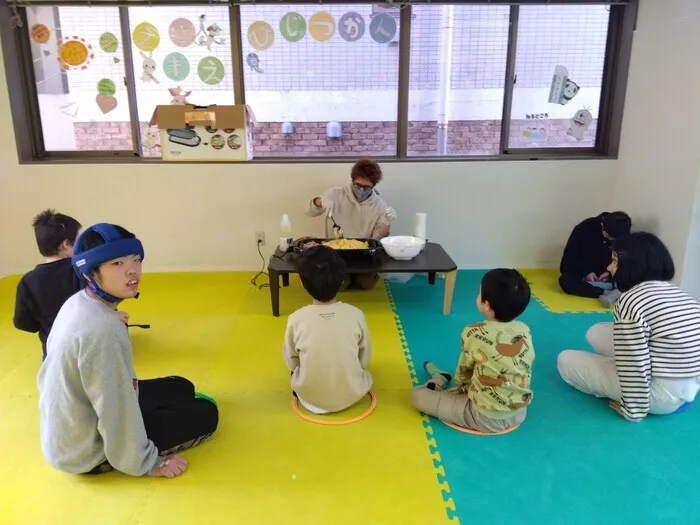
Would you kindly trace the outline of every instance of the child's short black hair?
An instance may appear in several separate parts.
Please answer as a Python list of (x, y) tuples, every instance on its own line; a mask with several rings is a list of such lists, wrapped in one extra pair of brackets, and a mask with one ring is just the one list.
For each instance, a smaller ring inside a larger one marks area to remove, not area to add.
[(501, 322), (509, 322), (516, 318), (524, 312), (530, 301), (531, 294), (530, 287), (524, 276), (514, 269), (495, 269), (488, 272), (483, 276), (481, 284), (481, 301), (487, 301), (494, 313), (495, 319)]
[(615, 211), (604, 215), (602, 219), (602, 226), (604, 231), (613, 239), (617, 239), (630, 234), (632, 222), (630, 216), (626, 213), (622, 211)]
[(335, 250), (326, 246), (319, 245), (306, 249), (299, 259), (298, 269), (303, 288), (316, 300), (322, 302), (329, 302), (335, 298), (345, 279), (347, 271), (345, 263)]
[(52, 257), (57, 255), (61, 244), (66, 240), (71, 245), (73, 245), (82, 226), (77, 220), (69, 216), (63, 214), (57, 213), (52, 209), (47, 209), (34, 217), (32, 224), (35, 234), (38, 249), (42, 256), (47, 257)]
[(617, 258), (617, 269), (613, 278), (619, 290), (624, 292), (643, 282), (650, 281), (671, 281), (675, 274), (675, 266), (669, 250), (661, 240), (653, 234), (645, 232), (636, 232), (613, 242), (613, 251)]

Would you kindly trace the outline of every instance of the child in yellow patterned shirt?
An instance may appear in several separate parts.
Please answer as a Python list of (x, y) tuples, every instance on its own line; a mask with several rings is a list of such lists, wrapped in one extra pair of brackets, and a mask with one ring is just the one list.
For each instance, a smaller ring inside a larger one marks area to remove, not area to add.
[(427, 361), (423, 366), (430, 377), (428, 382), (412, 391), (411, 400), (414, 407), (426, 414), (471, 430), (491, 433), (503, 431), (524, 421), (527, 407), (532, 401), (530, 386), (532, 368), (535, 356), (530, 330), (525, 323), (514, 320), (524, 312), (530, 301), (530, 288), (524, 277), (517, 270), (495, 269), (486, 273), (482, 279), (480, 292), (477, 298), (477, 307), (487, 320), (466, 327), (462, 334), (462, 347), (455, 376), (455, 388), (445, 389), (453, 376)]

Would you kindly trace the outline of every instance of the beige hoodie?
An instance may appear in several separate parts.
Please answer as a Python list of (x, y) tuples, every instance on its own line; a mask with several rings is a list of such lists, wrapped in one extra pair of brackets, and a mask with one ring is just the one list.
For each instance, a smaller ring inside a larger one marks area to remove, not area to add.
[[(319, 197), (322, 202), (322, 208), (316, 207), (311, 199), (307, 207), (307, 214), (313, 217), (324, 215), (330, 210), (335, 221), (341, 228), (345, 237), (350, 238), (378, 238), (378, 228), (383, 225), (390, 225), (395, 219), (395, 213), (378, 194), (375, 189), (370, 197), (362, 202), (358, 202), (354, 195), (350, 183), (349, 185), (332, 188)], [(330, 221), (326, 220), (326, 237), (331, 237), (329, 226)]]
[(369, 332), (363, 312), (354, 306), (340, 302), (330, 304), (306, 306), (291, 314), (288, 319), (283, 347), (284, 360), (292, 374), (291, 386), (300, 398), (323, 411), (334, 412), (343, 410), (355, 404), (367, 394), (372, 385), (372, 377), (367, 368), (371, 357), (372, 347)]

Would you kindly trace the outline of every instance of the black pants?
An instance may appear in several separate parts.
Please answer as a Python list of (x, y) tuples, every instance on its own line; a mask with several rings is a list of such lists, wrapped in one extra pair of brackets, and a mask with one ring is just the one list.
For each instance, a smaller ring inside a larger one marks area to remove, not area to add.
[(582, 297), (593, 298), (598, 298), (605, 292), (600, 288), (592, 285), (585, 281), (581, 278), (565, 274), (560, 276), (559, 280), (559, 284), (562, 290), (563, 291), (568, 294)]
[[(139, 381), (139, 403), (147, 436), (157, 447), (161, 456), (169, 455), (197, 445), (212, 435), (217, 430), (219, 417), (217, 406), (208, 400), (195, 397), (194, 385), (187, 379), (175, 376)], [(114, 469), (108, 463), (104, 463), (92, 470), (91, 474), (106, 472)]]

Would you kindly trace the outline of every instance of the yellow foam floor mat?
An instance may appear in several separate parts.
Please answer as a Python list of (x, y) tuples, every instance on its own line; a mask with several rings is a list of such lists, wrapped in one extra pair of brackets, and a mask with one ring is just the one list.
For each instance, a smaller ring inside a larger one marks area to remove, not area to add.
[(42, 357), (37, 336), (18, 332), (11, 325), (16, 279), (0, 279), (0, 448), (2, 455), (0, 474), (0, 503), (4, 524), (100, 525), (193, 524), (311, 524), (450, 524), (421, 418), (409, 405), (410, 378), (401, 341), (383, 285), (370, 292), (345, 292), (340, 298), (365, 310), (375, 348), (371, 364), (379, 406), (369, 418), (350, 426), (328, 427), (302, 421), (290, 409), (289, 374), (282, 361), (281, 346), (287, 314), (309, 301), (297, 280), (281, 290), (282, 316), (274, 319), (270, 311), (269, 290), (252, 287), (248, 273), (168, 274), (145, 275), (140, 299), (122, 304), (134, 323), (151, 323), (151, 330), (131, 329), (137, 373), (143, 378), (178, 374), (190, 378), (199, 389), (218, 401), (221, 419), (219, 430), (211, 440), (182, 454), (190, 460), (189, 471), (177, 479), (132, 478), (115, 472), (100, 476), (74, 476), (55, 471), (44, 462), (39, 446), (36, 376)]
[(562, 292), (558, 284), (559, 274), (558, 270), (526, 269), (518, 270), (523, 274), (530, 284), (533, 296), (545, 308), (554, 313), (604, 313), (612, 311), (601, 305), (598, 299), (594, 299), (571, 296)]

